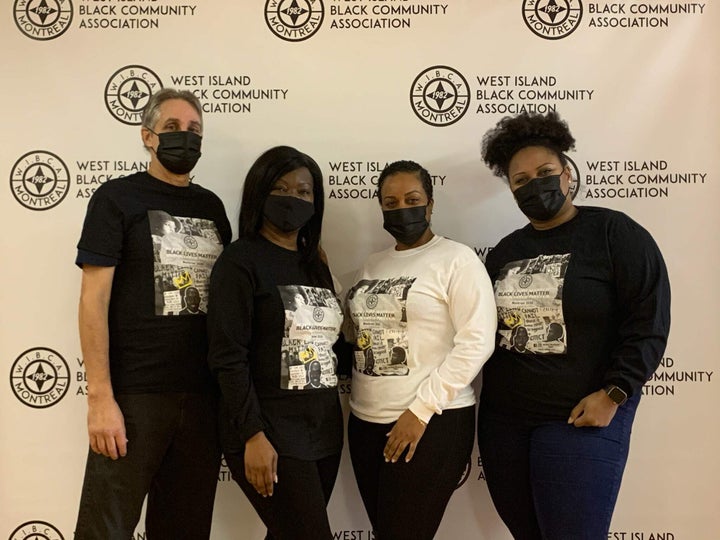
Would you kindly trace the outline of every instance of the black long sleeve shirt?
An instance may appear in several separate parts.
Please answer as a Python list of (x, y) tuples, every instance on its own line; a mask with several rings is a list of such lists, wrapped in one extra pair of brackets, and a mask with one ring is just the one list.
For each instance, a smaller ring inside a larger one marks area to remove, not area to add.
[(495, 352), (484, 368), (481, 406), (487, 411), (531, 422), (567, 419), (570, 411), (583, 397), (610, 384), (618, 385), (630, 396), (640, 393), (643, 386), (657, 368), (665, 348), (670, 324), (670, 289), (666, 267), (657, 245), (647, 231), (623, 213), (596, 207), (578, 207), (579, 212), (572, 220), (552, 229), (540, 231), (528, 225), (504, 238), (488, 255), (486, 265), (494, 284), (498, 314), (498, 341)]
[(337, 359), (332, 350), (342, 323), (342, 312), (334, 293), (313, 283), (301, 264), (299, 252), (284, 249), (261, 237), (241, 239), (228, 246), (217, 261), (211, 277), (208, 322), (210, 346), (209, 363), (222, 392), (221, 433), (225, 450), (242, 451), (247, 440), (262, 430), (279, 454), (300, 459), (314, 460), (339, 452), (342, 446), (343, 427), (337, 387)]

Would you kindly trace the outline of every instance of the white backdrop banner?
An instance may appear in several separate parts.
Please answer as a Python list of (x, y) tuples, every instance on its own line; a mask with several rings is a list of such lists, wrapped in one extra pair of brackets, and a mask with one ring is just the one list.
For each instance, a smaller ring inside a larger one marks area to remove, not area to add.
[[(87, 449), (85, 383), (76, 322), (80, 272), (72, 263), (88, 199), (100, 184), (145, 168), (149, 160), (140, 140), (140, 114), (151, 93), (168, 86), (193, 90), (205, 104), (203, 156), (192, 175), (224, 200), (231, 221), (236, 223), (243, 178), (255, 158), (272, 145), (290, 144), (316, 158), (325, 175), (327, 200), (323, 243), (334, 273), (346, 288), (354, 271), (369, 253), (390, 245), (375, 195), (377, 175), (387, 162), (405, 158), (420, 162), (432, 173), (435, 187), (434, 231), (472, 246), (482, 259), (501, 237), (525, 223), (505, 184), (484, 167), (479, 154), (482, 135), (504, 115), (557, 110), (568, 122), (578, 142), (572, 158), (576, 204), (604, 206), (624, 211), (651, 231), (666, 257), (673, 289), (672, 333), (662, 366), (644, 388), (628, 465), (608, 540), (715, 540), (720, 537), (720, 460), (720, 397), (715, 376), (719, 363), (715, 310), (719, 294), (720, 110), (720, 5), (716, 2), (532, 0), (3, 0), (0, 9), (3, 128), (0, 165), (7, 182), (0, 192), (2, 304), (0, 319), (0, 368), (8, 381), (0, 389), (0, 539), (72, 539)], [(447, 510), (438, 539), (510, 539), (492, 506), (477, 451)], [(262, 525), (223, 465), (215, 508), (213, 539), (263, 539)], [(337, 540), (369, 540), (373, 537), (345, 454), (329, 511)], [(351, 381), (339, 385), (345, 407)], [(142, 522), (133, 538), (146, 538)]]

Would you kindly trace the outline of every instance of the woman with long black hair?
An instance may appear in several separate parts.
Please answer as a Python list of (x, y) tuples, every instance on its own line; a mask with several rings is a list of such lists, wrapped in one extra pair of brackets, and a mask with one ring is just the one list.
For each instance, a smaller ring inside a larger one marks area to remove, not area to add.
[(342, 416), (337, 389), (337, 357), (332, 349), (338, 337), (343, 318), (330, 273), (319, 246), (324, 206), (322, 174), (315, 160), (291, 147), (278, 146), (263, 153), (250, 168), (244, 185), (239, 222), (239, 239), (226, 248), (217, 262), (211, 277), (208, 319), (210, 342), (209, 363), (221, 390), (221, 437), (226, 460), (233, 476), (269, 530), (267, 539), (327, 539), (332, 538), (326, 508), (338, 472), (343, 433)]

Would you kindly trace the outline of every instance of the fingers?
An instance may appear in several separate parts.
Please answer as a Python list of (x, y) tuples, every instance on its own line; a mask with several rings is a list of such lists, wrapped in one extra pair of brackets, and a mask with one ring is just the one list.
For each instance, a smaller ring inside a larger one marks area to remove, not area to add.
[(124, 430), (116, 434), (107, 433), (101, 434), (91, 434), (89, 437), (90, 446), (93, 452), (103, 455), (114, 460), (127, 455), (127, 439)]
[(274, 484), (278, 482), (277, 469), (277, 454), (273, 454), (270, 462), (265, 465), (255, 466), (245, 463), (245, 474), (248, 481), (258, 493), (263, 497), (269, 497), (273, 495), (274, 491)]
[(273, 495), (274, 484), (277, 480), (277, 475), (273, 471), (271, 467), (266, 467), (258, 469), (254, 469), (250, 471), (246, 471), (246, 477), (248, 481), (262, 497), (268, 497)]
[(575, 424), (578, 418), (582, 417), (584, 410), (584, 402), (580, 401), (572, 410), (569, 417), (567, 421), (568, 424)]
[(406, 454), (405, 463), (410, 462), (414, 455), (415, 451), (417, 447), (417, 442), (411, 442), (408, 448), (407, 456)]
[(383, 452), (386, 462), (390, 462), (395, 463), (400, 457), (410, 442), (399, 439), (394, 438), (390, 433), (390, 438), (386, 444)]
[(127, 455), (127, 439), (124, 430), (122, 432), (115, 436), (114, 441), (117, 448), (118, 453), (121, 458)]

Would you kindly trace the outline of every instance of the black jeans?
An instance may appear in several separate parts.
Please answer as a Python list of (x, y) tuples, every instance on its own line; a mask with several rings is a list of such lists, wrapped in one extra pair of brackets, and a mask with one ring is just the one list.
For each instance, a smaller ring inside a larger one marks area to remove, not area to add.
[(386, 463), (383, 454), (383, 449), (387, 441), (386, 435), (394, 424), (380, 424), (363, 421), (351, 414), (348, 427), (349, 448), (356, 480), (366, 510), (378, 540), (429, 540), (433, 538), (439, 526), (448, 503), (461, 478), (470, 459), (474, 441), (475, 425), (475, 407), (471, 406), (458, 409), (445, 410), (441, 415), (433, 415), (411, 461), (407, 464), (402, 456), (396, 463)]
[(209, 396), (198, 394), (163, 393), (159, 394), (117, 394), (116, 399), (124, 416), (128, 445), (127, 455), (115, 461), (89, 450), (75, 534), (76, 540), (129, 540), (132, 536), (140, 516), (144, 499), (147, 494), (146, 525), (147, 538), (159, 540), (187, 538), (197, 540), (209, 538), (214, 500), (220, 465), (220, 452), (217, 433), (217, 414), (215, 400)]
[(234, 479), (243, 491), (268, 530), (266, 540), (331, 540), (332, 535), (326, 509), (337, 477), (341, 454), (336, 454), (313, 461), (302, 460), (284, 456), (278, 456), (277, 470), (278, 482), (274, 487), (272, 497), (262, 497), (248, 481), (245, 475), (244, 452), (226, 452), (225, 459)]
[(517, 424), (480, 411), (478, 429), (479, 449), (490, 495), (500, 516), (516, 540), (606, 540), (625, 465), (628, 457), (631, 429), (640, 395), (633, 397), (618, 409), (610, 425), (606, 427), (576, 427), (565, 422), (555, 422), (532, 427)]

